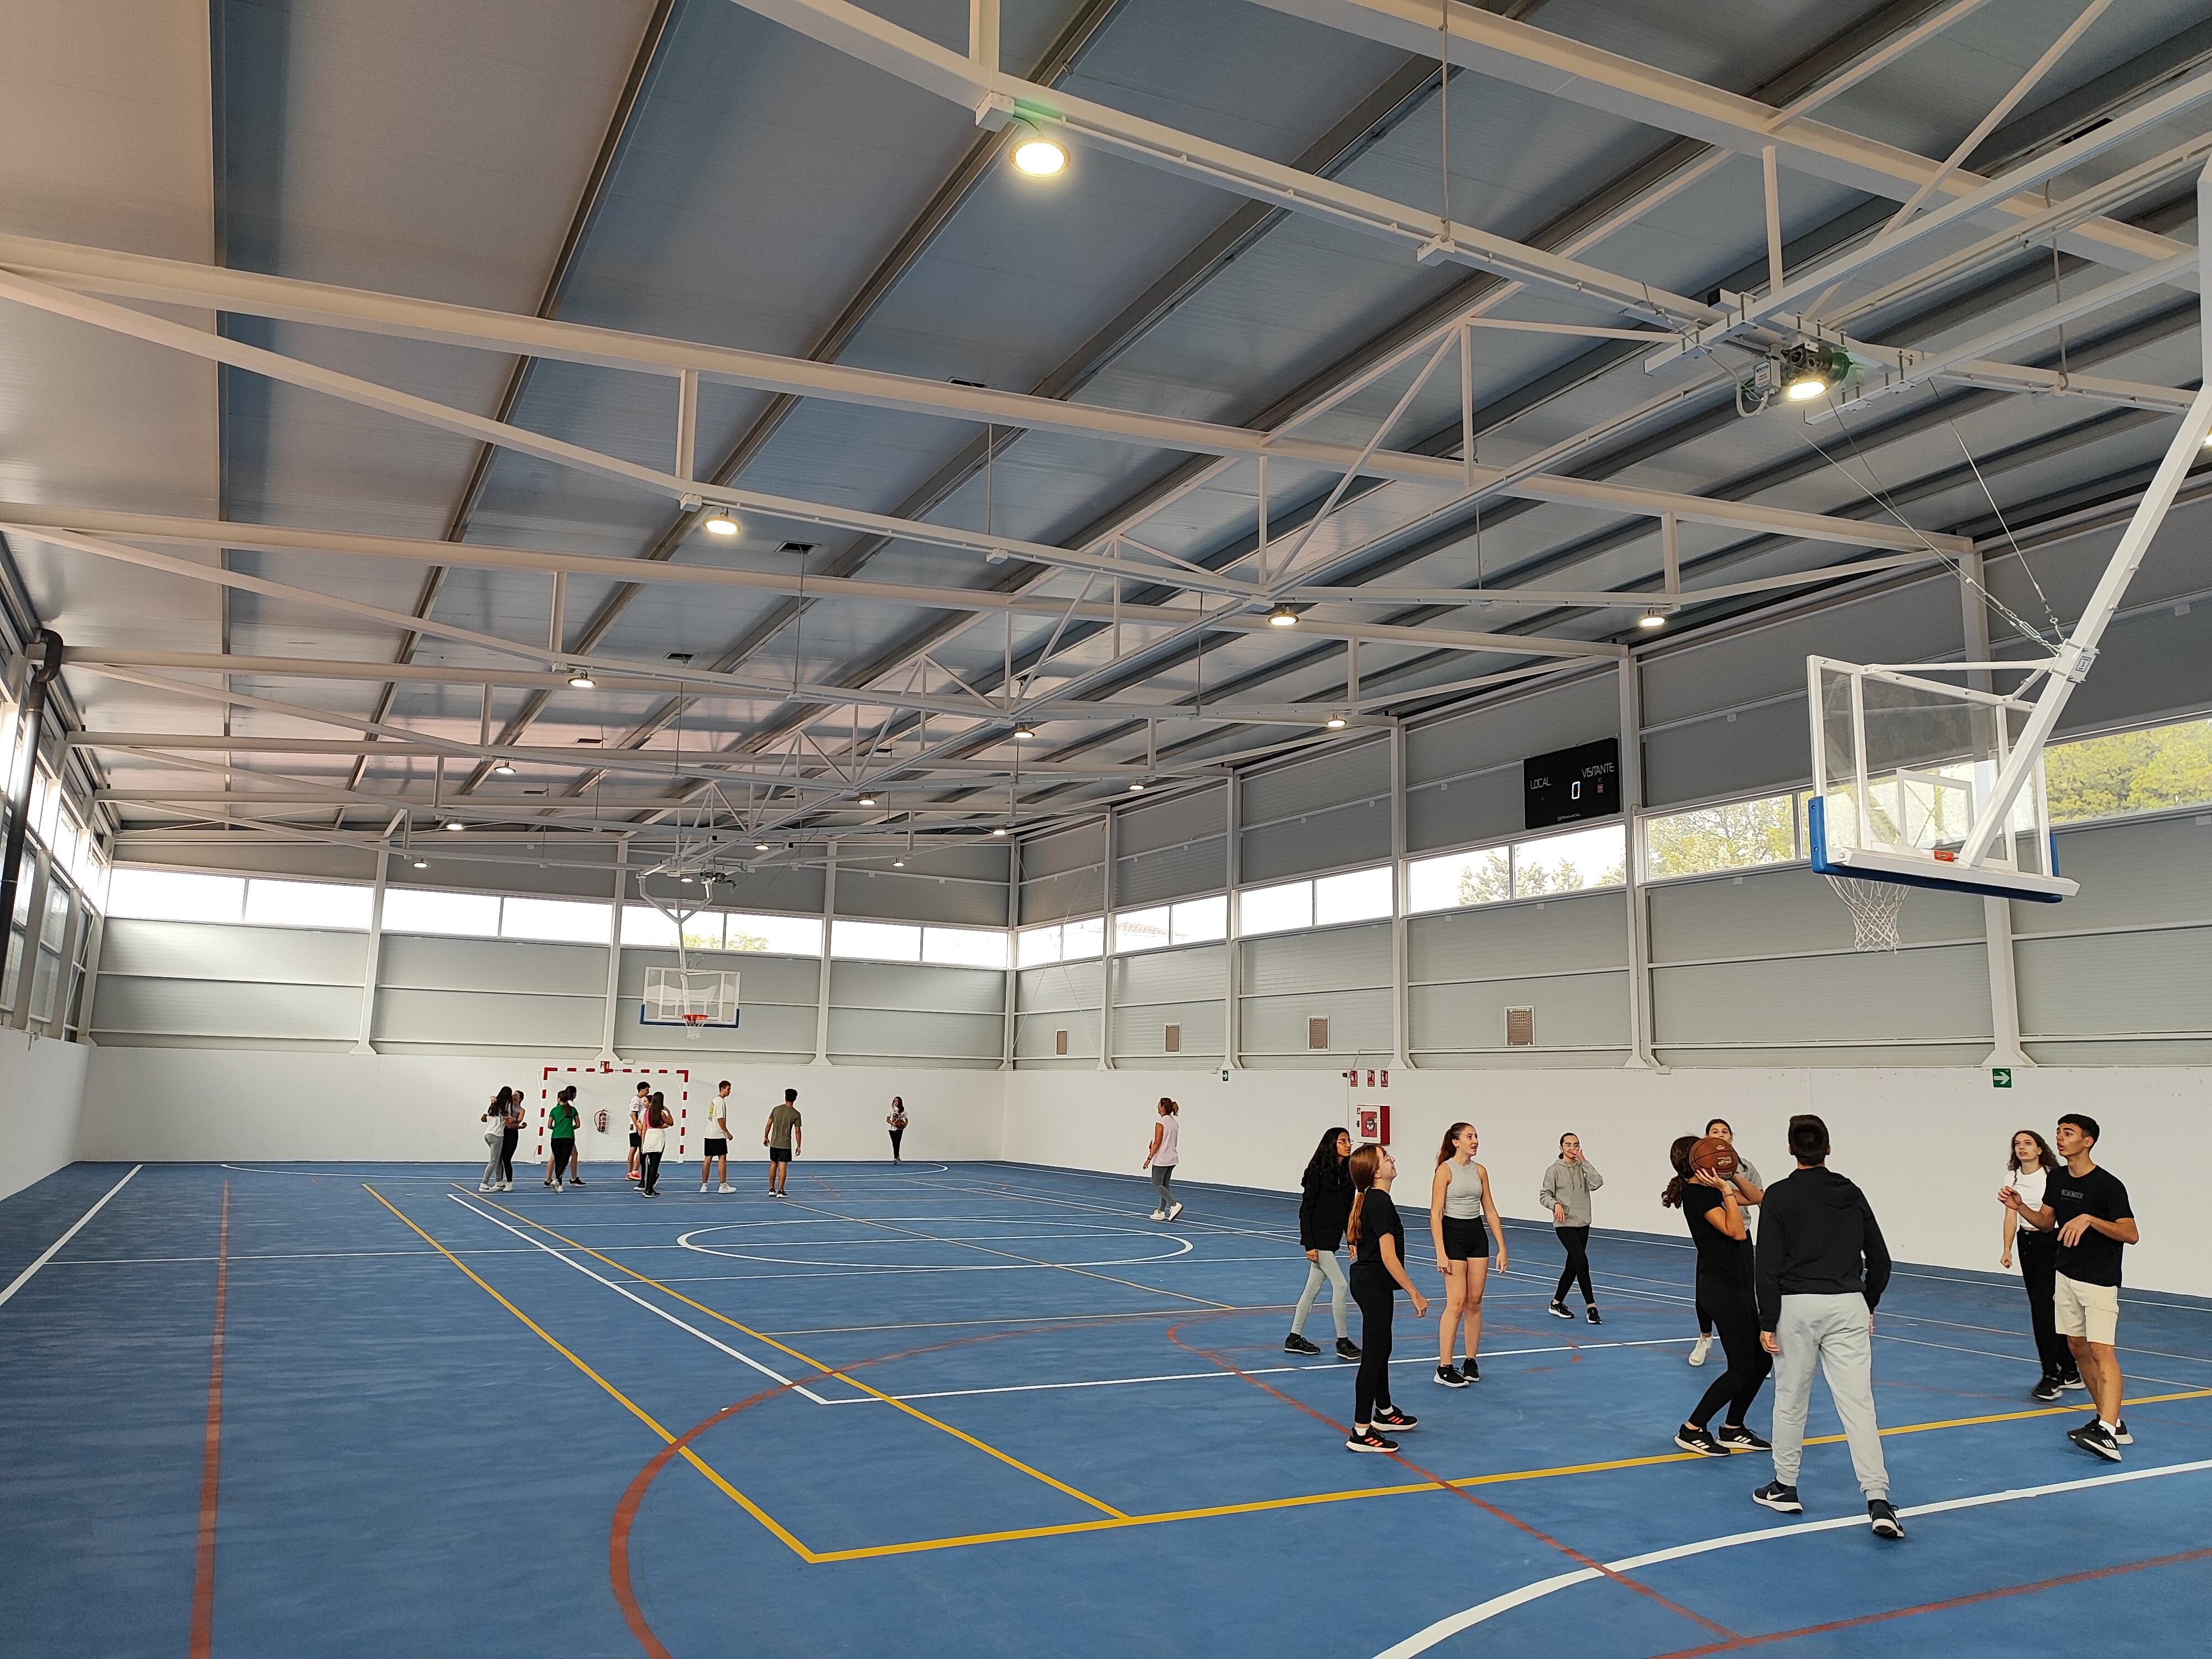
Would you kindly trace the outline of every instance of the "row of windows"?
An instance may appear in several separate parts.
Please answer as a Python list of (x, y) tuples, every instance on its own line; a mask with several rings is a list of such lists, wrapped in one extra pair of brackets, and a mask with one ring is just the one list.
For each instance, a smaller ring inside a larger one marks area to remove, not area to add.
[[(108, 864), (101, 855), (95, 838), (76, 811), (64, 802), (64, 792), (58, 778), (40, 760), (33, 769), (27, 829), (95, 908), (101, 905), (108, 875)], [(15, 730), (15, 705), (0, 696), (0, 732), (15, 732), (16, 742), (0, 760), (0, 788), (14, 775), (21, 744), (27, 735)]]

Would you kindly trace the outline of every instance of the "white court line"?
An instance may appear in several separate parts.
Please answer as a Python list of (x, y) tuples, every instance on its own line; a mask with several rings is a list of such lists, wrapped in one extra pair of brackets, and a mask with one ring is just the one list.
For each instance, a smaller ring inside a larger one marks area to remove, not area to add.
[(0, 1292), (0, 1305), (4, 1305), (95, 1216), (144, 1166), (142, 1163), (134, 1166)]
[[(1287, 1364), (1230, 1370), (1217, 1367), (1200, 1371), (1138, 1376), (963, 1389), (888, 1395), (890, 1400), (903, 1401), (1044, 1391), (1053, 1391), (1302, 1372), (1347, 1375), (1334, 1369), (1347, 1363), (1339, 1360), (1322, 1364)], [(1688, 1345), (1693, 1338), (1674, 1338), (1486, 1351), (1479, 1357), (1491, 1358), (1601, 1349)], [(1434, 1366), (1434, 1360), (1425, 1356), (1418, 1355), (1390, 1361), (1393, 1365)], [(834, 1405), (878, 1403), (871, 1397), (830, 1401)]]
[(460, 1194), (448, 1193), (447, 1196), (465, 1209), (489, 1221), (670, 1323), (818, 1405), (832, 1403), (817, 1394), (630, 1291), (624, 1286), (599, 1274), (561, 1252), (545, 1245), (495, 1216), (466, 1201)]
[[(1505, 1613), (1576, 1584), (1649, 1566), (1771, 1540), (1867, 1526), (1864, 1516), (1848, 1516), (1743, 1532), (1674, 1547), (1610, 1562), (1601, 1568), (1583, 1568), (1533, 1583), (1438, 1620), (1378, 1655), (1376, 1659), (1411, 1659), (1451, 1637)], [(1900, 1516), (1921, 1516), (2212, 1469), (2212, 1459), (2114, 1474), (2023, 1489), (2014, 1489), (1900, 1509)]]
[[(429, 1249), (333, 1252), (233, 1254), (221, 1259), (234, 1263), (244, 1261), (270, 1261), (397, 1257), (436, 1261), (444, 1258)], [(149, 1258), (74, 1258), (58, 1264), (65, 1267), (119, 1265), (161, 1265), (211, 1263), (220, 1259), (212, 1255)], [(459, 1249), (453, 1253), (458, 1255), (483, 1255), (526, 1253), (516, 1247), (493, 1247), (482, 1249)]]
[(220, 1162), (216, 1167), (234, 1171), (313, 1179), (330, 1179), (336, 1182), (372, 1180), (388, 1184), (402, 1182), (431, 1181), (449, 1183), (457, 1177), (450, 1174), (413, 1176), (394, 1176), (382, 1170), (362, 1171), (320, 1167), (300, 1170), (279, 1170)]

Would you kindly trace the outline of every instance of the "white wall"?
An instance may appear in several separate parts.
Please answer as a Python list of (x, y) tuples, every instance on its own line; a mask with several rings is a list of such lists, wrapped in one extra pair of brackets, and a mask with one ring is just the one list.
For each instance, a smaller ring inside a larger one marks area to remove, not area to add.
[[(481, 1111), (501, 1085), (526, 1085), (534, 1121), (541, 1089), (575, 1082), (586, 1125), (580, 1149), (587, 1163), (623, 1158), (627, 1107), (640, 1074), (582, 1069), (543, 1077), (544, 1066), (577, 1064), (564, 1059), (333, 1054), (307, 1051), (107, 1048), (70, 1050), (90, 1056), (77, 1158), (158, 1161), (337, 1160), (465, 1162), (483, 1157)], [(799, 1089), (805, 1156), (840, 1158), (888, 1158), (884, 1118), (892, 1093), (902, 1095), (914, 1121), (905, 1142), (909, 1156), (923, 1158), (996, 1158), (1001, 1137), (1001, 1092), (997, 1074), (952, 1069), (732, 1066), (709, 1059), (693, 1066), (691, 1122), (722, 1078), (732, 1080), (733, 1157), (759, 1161), (758, 1127), (786, 1086)], [(600, 1107), (610, 1112), (610, 1132), (601, 1137), (590, 1127)], [(536, 1139), (526, 1133), (517, 1164), (529, 1157)], [(678, 1093), (654, 1073), (672, 1109)], [(696, 1157), (696, 1137), (688, 1137), (684, 1162)]]
[(79, 1044), (31, 1037), (26, 1032), (0, 1030), (0, 1199), (44, 1178), (82, 1154), (76, 1152), (89, 1050)]
[(1771, 1181), (1792, 1167), (1783, 1140), (1789, 1115), (1808, 1110), (1826, 1118), (1835, 1146), (1830, 1164), (1866, 1189), (1897, 1258), (1962, 1268), (1996, 1272), (2000, 1215), (1995, 1199), (2011, 1132), (2033, 1126), (2048, 1137), (2058, 1114), (2082, 1109), (2101, 1121), (2101, 1157), (2128, 1185), (2145, 1242), (2127, 1253), (2132, 1285), (2212, 1296), (2212, 1216), (2194, 1188), (2194, 1158), (2173, 1154), (2197, 1143), (2212, 1116), (2212, 1071), (2148, 1068), (2022, 1070), (2010, 1091), (1993, 1090), (1987, 1072), (1957, 1069), (1499, 1072), (1392, 1072), (1389, 1089), (1347, 1091), (1341, 1073), (1215, 1071), (1014, 1073), (1007, 1080), (1004, 1157), (1012, 1161), (1135, 1174), (1148, 1143), (1155, 1100), (1166, 1093), (1182, 1104), (1180, 1169), (1185, 1179), (1291, 1191), (1324, 1127), (1349, 1124), (1351, 1100), (1389, 1102), (1394, 1148), (1403, 1161), (1401, 1200), (1424, 1208), (1437, 1146), (1454, 1120), (1475, 1123), (1496, 1200), (1508, 1217), (1544, 1220), (1534, 1195), (1562, 1132), (1575, 1131), (1607, 1183), (1596, 1198), (1596, 1224), (1677, 1237), (1681, 1217), (1659, 1205), (1670, 1141), (1716, 1115), (1729, 1118), (1743, 1148)]

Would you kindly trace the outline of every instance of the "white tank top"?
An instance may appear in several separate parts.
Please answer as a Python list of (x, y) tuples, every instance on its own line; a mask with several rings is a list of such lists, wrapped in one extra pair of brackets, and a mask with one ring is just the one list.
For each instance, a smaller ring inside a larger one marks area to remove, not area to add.
[(1172, 1166), (1176, 1164), (1179, 1132), (1179, 1117), (1174, 1114), (1157, 1118), (1160, 1131), (1160, 1143), (1151, 1161), (1156, 1165)]

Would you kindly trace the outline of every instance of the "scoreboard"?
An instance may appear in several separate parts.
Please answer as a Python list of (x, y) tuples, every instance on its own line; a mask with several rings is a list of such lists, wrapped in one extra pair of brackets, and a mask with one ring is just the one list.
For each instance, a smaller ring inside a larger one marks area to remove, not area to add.
[(1525, 829), (1536, 830), (1581, 820), (1612, 816), (1620, 809), (1619, 738), (1609, 738), (1525, 759), (1524, 763)]

